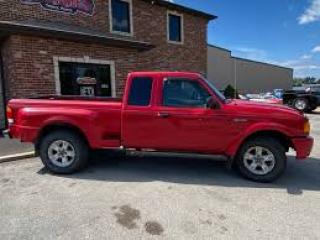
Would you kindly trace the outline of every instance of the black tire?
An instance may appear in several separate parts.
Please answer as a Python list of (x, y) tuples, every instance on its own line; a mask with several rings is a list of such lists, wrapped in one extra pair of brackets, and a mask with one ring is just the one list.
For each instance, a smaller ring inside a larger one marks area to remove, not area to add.
[[(40, 157), (43, 163), (48, 170), (54, 173), (59, 174), (70, 174), (78, 171), (84, 168), (87, 162), (88, 158), (88, 150), (89, 152), (88, 146), (84, 140), (80, 135), (68, 130), (58, 130), (49, 133), (41, 139), (39, 147), (39, 151)], [(50, 160), (48, 152), (50, 147), (54, 142), (60, 140), (65, 141), (71, 144), (74, 150), (74, 159), (69, 166), (62, 167), (55, 164)]]
[[(298, 99), (294, 100), (293, 105), (295, 109), (296, 107), (296, 109), (301, 111), (306, 112), (310, 111), (310, 105), (308, 99), (302, 98), (296, 98)], [(304, 103), (304, 107), (299, 107), (299, 104), (297, 103)]]
[[(286, 168), (287, 160), (285, 148), (279, 143), (276, 139), (267, 137), (263, 137), (259, 138), (253, 139), (244, 143), (239, 152), (236, 158), (236, 165), (238, 169), (242, 176), (253, 181), (263, 183), (269, 183), (274, 181), (280, 177), (284, 172)], [(250, 149), (257, 146), (262, 147), (269, 150), (274, 156), (275, 162), (273, 169), (268, 173), (264, 175), (255, 174), (246, 167), (244, 157), (246, 152)]]
[(319, 107), (315, 106), (312, 106), (310, 110), (311, 112), (317, 109)]

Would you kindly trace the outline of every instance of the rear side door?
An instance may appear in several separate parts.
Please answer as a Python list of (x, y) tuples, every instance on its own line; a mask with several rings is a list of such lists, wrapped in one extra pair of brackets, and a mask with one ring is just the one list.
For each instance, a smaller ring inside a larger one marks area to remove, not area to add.
[(121, 136), (122, 145), (128, 148), (146, 148), (150, 147), (150, 142), (154, 136), (154, 132), (156, 128), (156, 122), (154, 121), (156, 118), (156, 113), (153, 108), (155, 96), (157, 88), (157, 75), (142, 75), (136, 76), (129, 77), (128, 82), (127, 91), (125, 95), (122, 113), (121, 122), (121, 126), (122, 138)]

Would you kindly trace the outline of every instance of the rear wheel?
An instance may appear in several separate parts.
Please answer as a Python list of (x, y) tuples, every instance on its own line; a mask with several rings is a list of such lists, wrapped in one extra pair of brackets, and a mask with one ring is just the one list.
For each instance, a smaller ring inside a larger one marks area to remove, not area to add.
[(282, 175), (286, 168), (286, 158), (285, 149), (276, 139), (270, 138), (258, 138), (249, 141), (244, 144), (241, 148), (236, 160), (237, 165), (240, 172), (244, 177), (257, 182), (261, 182), (265, 183), (274, 181)]
[(81, 169), (86, 165), (88, 157), (88, 147), (86, 143), (81, 136), (75, 133), (68, 131), (59, 130), (50, 133), (43, 137), (40, 143), (40, 147), (39, 151), (41, 160), (48, 170), (54, 173), (62, 174), (66, 174), (75, 172)]
[(299, 98), (295, 100), (294, 103), (294, 107), (299, 110), (302, 111), (306, 111), (310, 110), (310, 108), (308, 100), (304, 98)]

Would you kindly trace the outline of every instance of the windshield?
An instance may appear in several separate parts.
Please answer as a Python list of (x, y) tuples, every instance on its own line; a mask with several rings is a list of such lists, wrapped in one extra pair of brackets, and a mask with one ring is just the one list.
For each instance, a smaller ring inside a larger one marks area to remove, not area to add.
[(205, 82), (216, 95), (221, 101), (226, 102), (226, 97), (216, 88), (212, 82), (204, 78), (202, 78)]

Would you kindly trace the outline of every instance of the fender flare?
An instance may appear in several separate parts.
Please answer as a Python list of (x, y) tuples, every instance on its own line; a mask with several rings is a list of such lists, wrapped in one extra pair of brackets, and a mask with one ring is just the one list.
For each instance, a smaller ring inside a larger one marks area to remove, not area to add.
[(271, 133), (275, 133), (280, 134), (288, 138), (290, 138), (291, 134), (287, 127), (283, 125), (275, 123), (268, 123), (262, 122), (264, 123), (258, 123), (251, 126), (247, 129), (235, 140), (228, 146), (226, 151), (226, 155), (233, 159), (237, 154), (239, 150), (245, 141), (252, 136), (261, 133), (261, 134), (270, 132)]
[(36, 150), (38, 147), (42, 137), (46, 134), (47, 131), (49, 131), (61, 128), (69, 129), (78, 133), (82, 136), (87, 143), (89, 147), (92, 147), (92, 145), (89, 140), (90, 139), (87, 133), (84, 129), (79, 128), (77, 123), (71, 119), (50, 119), (46, 121), (45, 122), (42, 126), (41, 126), (35, 139), (35, 144)]

